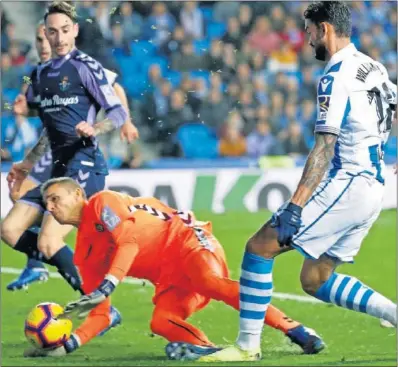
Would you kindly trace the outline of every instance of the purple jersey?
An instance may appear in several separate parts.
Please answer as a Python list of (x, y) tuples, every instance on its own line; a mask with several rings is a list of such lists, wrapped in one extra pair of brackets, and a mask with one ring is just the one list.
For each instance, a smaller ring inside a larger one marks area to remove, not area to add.
[(120, 127), (126, 120), (127, 114), (108, 79), (104, 69), (99, 63), (87, 55), (76, 49), (64, 57), (52, 60), (38, 67), (36, 75), (27, 94), (29, 103), (39, 103), (38, 109), (49, 138), (54, 164), (52, 176), (62, 176), (67, 169), (78, 169), (83, 166), (87, 169), (98, 173), (107, 174), (106, 162), (95, 138), (82, 138), (77, 136), (75, 126), (83, 120), (94, 124), (97, 113), (102, 107), (105, 111), (106, 117), (113, 121), (116, 127)]

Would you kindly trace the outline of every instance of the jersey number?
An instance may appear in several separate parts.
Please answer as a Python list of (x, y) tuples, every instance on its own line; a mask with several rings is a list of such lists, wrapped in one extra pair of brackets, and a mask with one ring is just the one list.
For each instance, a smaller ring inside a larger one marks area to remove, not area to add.
[[(376, 87), (369, 92), (368, 92), (372, 102), (374, 98), (376, 103), (376, 108), (377, 114), (379, 118), (378, 125), (378, 129), (379, 133), (386, 133), (390, 131), (392, 126), (392, 110), (389, 103), (388, 105), (385, 98), (382, 98), (382, 92)], [(390, 91), (386, 83), (382, 84), (383, 91), (389, 101), (392, 97)]]

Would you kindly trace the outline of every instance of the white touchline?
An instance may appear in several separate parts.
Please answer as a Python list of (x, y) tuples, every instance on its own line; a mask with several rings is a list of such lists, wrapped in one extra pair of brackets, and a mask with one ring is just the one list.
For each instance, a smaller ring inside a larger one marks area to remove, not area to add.
[[(293, 300), (298, 302), (309, 303), (314, 303), (320, 304), (325, 303), (315, 298), (307, 296), (301, 295), (297, 295), (286, 293), (274, 292), (272, 296), (273, 298), (285, 300)], [(123, 283), (138, 285), (152, 286), (152, 284), (148, 281), (135, 278), (128, 277), (123, 280)], [(5, 274), (19, 274), (23, 271), (21, 269), (9, 267), (0, 267), (0, 273)], [(50, 272), (49, 275), (52, 278), (62, 278), (60, 274), (56, 272)]]

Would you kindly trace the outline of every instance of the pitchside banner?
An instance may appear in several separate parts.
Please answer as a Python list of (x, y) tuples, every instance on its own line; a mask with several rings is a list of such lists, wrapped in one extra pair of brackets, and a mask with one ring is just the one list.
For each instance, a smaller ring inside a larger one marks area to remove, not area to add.
[[(116, 170), (111, 172), (107, 179), (107, 188), (113, 190), (127, 193), (133, 196), (155, 196), (169, 205), (180, 210), (192, 210), (197, 211), (202, 210), (220, 213), (234, 210), (255, 212), (261, 209), (276, 210), (282, 203), (290, 198), (298, 183), (302, 173), (302, 168), (297, 168), (285, 169), (270, 169), (265, 171), (236, 169), (202, 170)], [(387, 170), (386, 177), (386, 189), (383, 204), (384, 209), (396, 208), (397, 200), (397, 178), (391, 165)], [(3, 218), (10, 209), (12, 204), (8, 196), (8, 189), (6, 181), (6, 174), (2, 173), (1, 178), (1, 214)]]

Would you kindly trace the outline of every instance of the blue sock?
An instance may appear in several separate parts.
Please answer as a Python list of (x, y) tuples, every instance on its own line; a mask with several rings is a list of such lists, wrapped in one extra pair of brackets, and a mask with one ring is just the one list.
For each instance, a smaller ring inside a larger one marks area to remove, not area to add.
[(44, 264), (40, 261), (36, 259), (30, 258), (28, 257), (27, 263), (26, 266), (27, 268), (34, 269), (42, 268), (45, 269)]
[(260, 347), (261, 335), (265, 317), (266, 311), (271, 300), (273, 286), (272, 277), (273, 259), (266, 259), (251, 253), (245, 252), (243, 259), (240, 281), (240, 330), (237, 343), (242, 349), (249, 350)]
[(391, 301), (377, 292), (363, 284), (363, 283), (354, 277), (348, 275), (333, 273), (330, 277), (316, 292), (315, 297), (325, 302), (334, 304), (341, 307), (360, 312), (384, 319), (396, 325), (396, 305)]
[(73, 262), (73, 251), (66, 245), (63, 247), (48, 260), (50, 264), (57, 267), (58, 271), (67, 282), (71, 285), (74, 290), (78, 290), (83, 294), (81, 287), (81, 282), (80, 277), (75, 266)]

